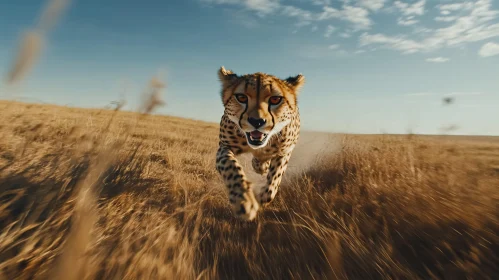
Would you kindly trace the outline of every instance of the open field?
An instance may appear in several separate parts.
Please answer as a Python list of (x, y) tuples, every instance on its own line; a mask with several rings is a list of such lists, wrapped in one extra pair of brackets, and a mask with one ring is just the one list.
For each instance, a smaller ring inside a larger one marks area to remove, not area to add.
[[(254, 222), (244, 222), (232, 217), (224, 188), (214, 166), (218, 139), (218, 125), (179, 118), (102, 110), (81, 109), (0, 101), (0, 279), (498, 279), (499, 272), (499, 138), (425, 136), (304, 134), (293, 156), (276, 200), (262, 211)], [(250, 178), (259, 179), (254, 173)]]

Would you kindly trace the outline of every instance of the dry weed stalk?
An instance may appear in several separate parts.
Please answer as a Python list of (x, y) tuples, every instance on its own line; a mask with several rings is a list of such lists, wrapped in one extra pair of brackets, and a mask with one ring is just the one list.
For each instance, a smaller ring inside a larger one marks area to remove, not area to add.
[(139, 110), (142, 115), (146, 115), (151, 113), (153, 109), (154, 109), (160, 106), (164, 106), (165, 104), (161, 97), (162, 91), (166, 86), (166, 85), (161, 79), (157, 77), (153, 77), (150, 81), (147, 88), (143, 95), (143, 100), (142, 105)]
[(67, 7), (70, 1), (68, 0), (48, 0), (46, 6), (41, 14), (38, 25), (24, 34), (21, 38), (21, 42), (18, 48), (18, 52), (7, 74), (6, 81), (8, 86), (11, 86), (22, 81), (26, 77), (28, 73), (34, 66), (39, 58), (47, 35), (61, 17), (65, 8)]
[(33, 67), (39, 57), (43, 43), (43, 38), (41, 34), (37, 31), (28, 31), (22, 38), (19, 47), (19, 51), (8, 73), (6, 78), (8, 85), (11, 85), (22, 80)]
[[(82, 279), (85, 275), (84, 267), (86, 266), (86, 259), (84, 255), (90, 243), (91, 231), (98, 217), (97, 210), (97, 200), (98, 186), (102, 183), (104, 174), (115, 161), (118, 155), (118, 151), (122, 148), (128, 137), (131, 133), (129, 126), (125, 132), (125, 139), (119, 140), (109, 147), (105, 147), (103, 141), (110, 132), (110, 128), (114, 118), (119, 110), (124, 106), (125, 102), (121, 101), (116, 103), (116, 107), (106, 126), (97, 138), (90, 152), (98, 152), (94, 165), (90, 167), (90, 170), (85, 178), (76, 187), (77, 194), (75, 207), (72, 220), (72, 226), (61, 254), (59, 257), (59, 262), (55, 268), (53, 274), (53, 279), (69, 280), (76, 279)], [(158, 106), (164, 103), (160, 97), (160, 90), (164, 87), (164, 83), (154, 77), (150, 83), (150, 92), (146, 95), (140, 111), (142, 117), (151, 113)]]
[(39, 20), (38, 26), (37, 26), (41, 33), (45, 34), (49, 33), (51, 29), (53, 29), (57, 22), (57, 21), (61, 19), (65, 10), (70, 4), (70, 0), (49, 0), (44, 8)]
[(85, 260), (83, 257), (87, 247), (90, 242), (90, 234), (98, 215), (96, 207), (97, 197), (96, 199), (97, 187), (102, 181), (102, 177), (104, 173), (114, 161), (117, 154), (116, 151), (122, 146), (123, 142), (118, 141), (110, 147), (104, 147), (103, 139), (105, 139), (104, 135), (109, 133), (111, 125), (116, 114), (121, 108), (121, 104), (117, 104), (113, 114), (104, 129), (97, 138), (92, 147), (89, 153), (97, 152), (99, 153), (95, 161), (95, 165), (91, 166), (90, 170), (85, 178), (77, 184), (76, 189), (77, 194), (75, 208), (73, 213), (71, 229), (61, 254), (59, 257), (59, 262), (55, 267), (53, 274), (53, 279), (81, 279), (84, 273), (83, 269)]

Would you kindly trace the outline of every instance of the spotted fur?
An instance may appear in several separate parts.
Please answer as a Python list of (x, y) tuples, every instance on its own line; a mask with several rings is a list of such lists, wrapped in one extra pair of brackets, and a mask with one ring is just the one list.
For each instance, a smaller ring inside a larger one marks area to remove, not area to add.
[[(218, 73), (222, 85), (221, 96), (225, 109), (220, 124), (219, 146), (216, 158), (216, 167), (228, 189), (229, 200), (236, 215), (245, 220), (254, 220), (260, 206), (271, 202), (276, 195), (293, 150), (299, 138), (300, 122), (297, 100), (298, 92), (304, 82), (304, 78), (301, 74), (287, 79), (280, 79), (272, 75), (259, 72), (240, 76), (221, 66)], [(268, 176), (266, 185), (258, 189), (254, 188), (248, 180), (236, 156), (243, 153), (249, 153), (253, 154), (252, 167), (257, 173)], [(263, 136), (254, 139), (254, 135), (259, 136), (260, 132)], [(276, 104), (276, 100), (281, 100)]]

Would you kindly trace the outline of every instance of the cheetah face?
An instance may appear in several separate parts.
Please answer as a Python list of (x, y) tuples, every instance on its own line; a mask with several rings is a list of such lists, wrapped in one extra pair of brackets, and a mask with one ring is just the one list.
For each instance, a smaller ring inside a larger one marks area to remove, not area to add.
[(297, 99), (298, 91), (304, 83), (304, 78), (301, 74), (294, 77), (290, 77), (283, 80), (271, 75), (259, 72), (240, 76), (225, 68), (221, 67), (218, 74), (222, 84), (222, 99), (225, 109), (225, 113), (233, 123), (234, 122), (245, 135), (248, 143), (251, 148), (256, 149), (266, 146), (270, 138), (274, 135), (278, 134), (286, 125), (290, 123), (292, 117), (297, 111)]

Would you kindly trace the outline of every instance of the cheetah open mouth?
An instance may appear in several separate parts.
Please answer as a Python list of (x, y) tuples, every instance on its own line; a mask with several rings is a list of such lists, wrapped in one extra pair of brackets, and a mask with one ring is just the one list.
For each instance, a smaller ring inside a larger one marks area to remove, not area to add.
[(248, 133), (246, 133), (248, 141), (251, 145), (258, 146), (262, 145), (264, 142), (267, 136), (268, 135), (256, 130), (253, 131)]

